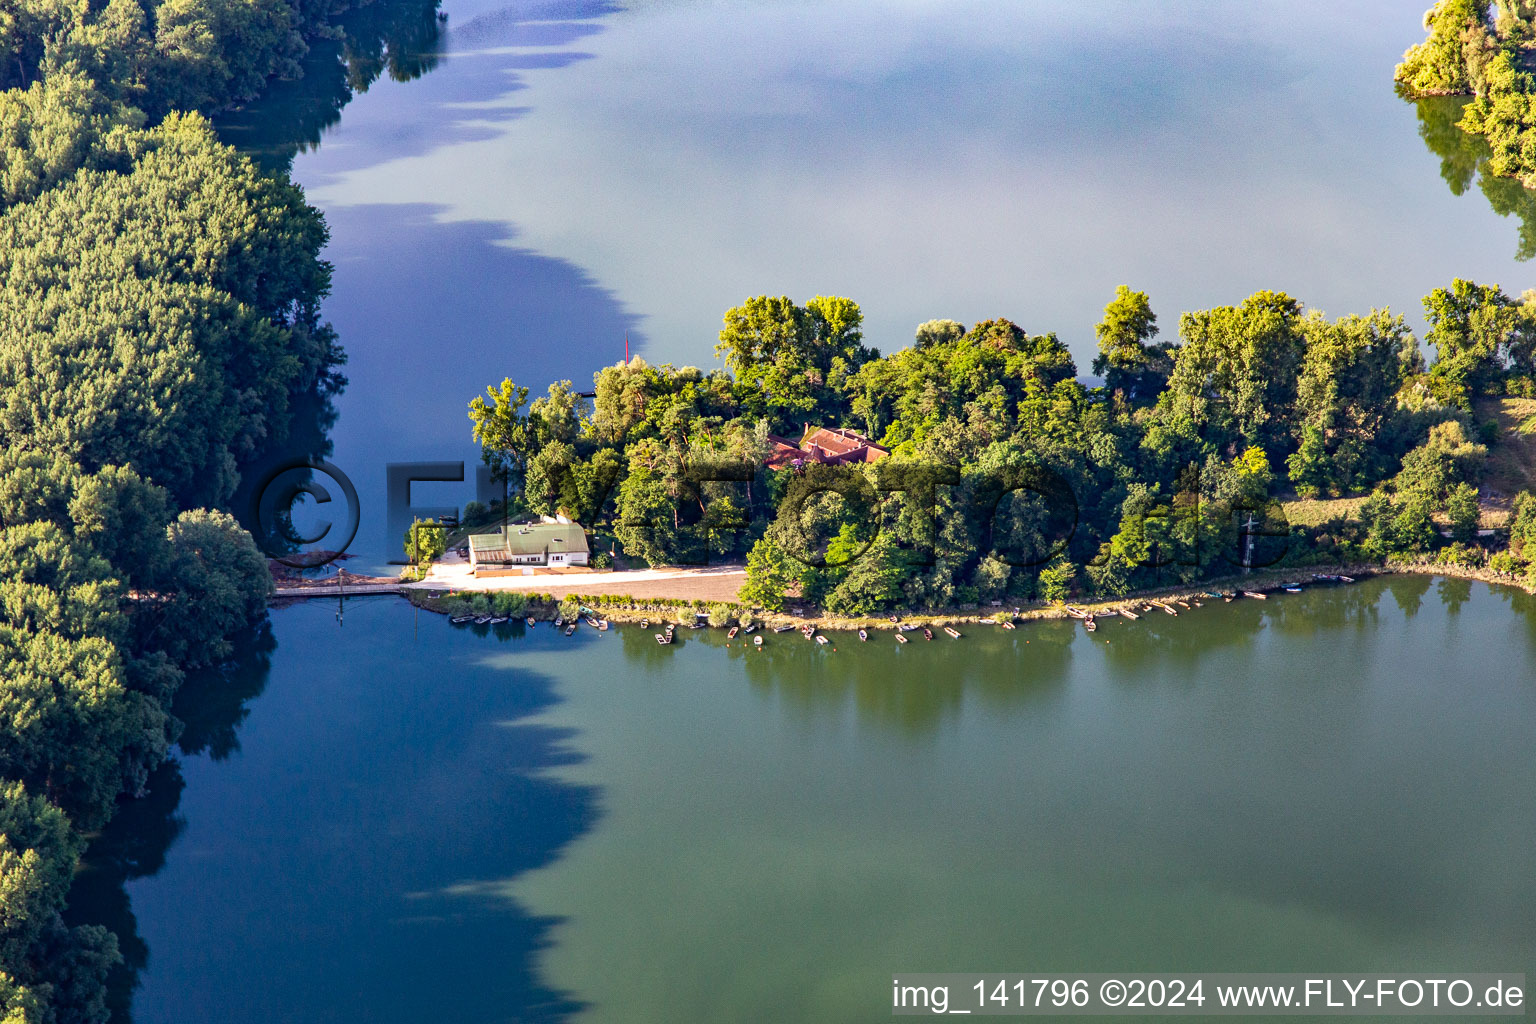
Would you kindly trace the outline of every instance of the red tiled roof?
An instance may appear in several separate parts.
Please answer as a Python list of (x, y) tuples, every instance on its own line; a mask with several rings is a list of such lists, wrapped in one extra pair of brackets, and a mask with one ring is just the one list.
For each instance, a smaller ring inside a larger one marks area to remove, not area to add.
[(843, 429), (813, 428), (807, 423), (799, 446), (784, 438), (769, 434), (768, 440), (773, 449), (765, 460), (766, 467), (776, 469), (791, 465), (798, 461), (811, 461), (826, 464), (869, 463), (889, 454), (889, 450), (873, 443), (866, 437), (851, 430)]

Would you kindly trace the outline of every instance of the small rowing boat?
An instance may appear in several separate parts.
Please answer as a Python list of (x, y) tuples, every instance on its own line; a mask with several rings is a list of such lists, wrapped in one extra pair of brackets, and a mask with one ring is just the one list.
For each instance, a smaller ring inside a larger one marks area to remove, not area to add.
[(825, 645), (829, 643), (828, 639), (823, 635), (817, 634), (815, 637), (816, 642), (820, 645)]
[(649, 628), (650, 622), (648, 618), (643, 618), (640, 622), (640, 626), (642, 629)]
[(903, 633), (898, 631), (898, 632), (894, 634), (897, 642), (901, 644), (905, 644), (909, 642), (907, 638)]
[(755, 647), (760, 648), (764, 646), (764, 638), (760, 635), (753, 637), (753, 642)]
[(861, 642), (866, 642), (868, 638), (868, 635), (866, 630), (861, 627), (858, 631), (858, 635)]
[(1097, 624), (1093, 616), (1089, 616), (1083, 620), (1085, 628), (1088, 632), (1094, 632), (1097, 628)]
[(1010, 620), (1004, 620), (1001, 624), (1003, 629), (1012, 630), (1016, 629), (1014, 622)]
[(654, 635), (656, 642), (661, 645), (667, 645), (673, 642), (670, 636), (659, 633)]
[(1127, 608), (1121, 610), (1121, 614), (1127, 618), (1133, 620), (1133, 621), (1139, 619), (1140, 614)]
[(576, 628), (574, 624), (566, 627), (564, 634), (567, 638), (574, 634)]
[(739, 630), (739, 626), (732, 626), (728, 631), (728, 639), (734, 639), (738, 634)]
[(953, 639), (959, 639), (962, 635), (952, 627), (948, 626), (944, 626), (943, 629), (945, 633)]
[(535, 625), (535, 620), (532, 616), (525, 617), (525, 623), (528, 628), (533, 628)]
[(782, 633), (787, 632), (795, 628), (791, 625), (786, 625), (782, 626), (774, 627), (773, 630), (776, 633)]
[(933, 635), (931, 629), (924, 627), (926, 628), (921, 629), (925, 639), (930, 641), (933, 639)]
[(1267, 600), (1267, 596), (1265, 593), (1256, 591), (1243, 591), (1244, 596), (1262, 600)]
[(491, 620), (491, 616), (479, 616), (474, 619), (476, 624), (482, 624), (480, 625), (488, 624)]
[(455, 625), (462, 624), (472, 621), (473, 616), (467, 615), (459, 615), (451, 617), (450, 622)]

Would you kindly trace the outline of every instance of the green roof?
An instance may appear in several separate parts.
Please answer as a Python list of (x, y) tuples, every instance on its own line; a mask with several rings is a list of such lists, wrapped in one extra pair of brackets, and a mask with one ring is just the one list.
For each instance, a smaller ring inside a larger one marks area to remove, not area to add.
[(577, 523), (538, 524), (512, 524), (497, 534), (478, 534), (469, 536), (469, 546), (476, 555), (492, 555), (513, 556), (565, 552), (589, 552), (585, 530)]

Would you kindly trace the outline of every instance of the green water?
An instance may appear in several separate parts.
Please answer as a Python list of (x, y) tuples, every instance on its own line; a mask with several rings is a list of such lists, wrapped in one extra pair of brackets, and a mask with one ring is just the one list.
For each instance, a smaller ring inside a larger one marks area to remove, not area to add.
[(1536, 599), (1477, 583), (1405, 578), (1105, 623), (1093, 637), (1068, 622), (970, 629), (962, 641), (840, 637), (833, 651), (781, 633), (760, 653), (701, 630), (668, 650), (637, 629), (562, 636), (459, 629), (388, 599), (349, 604), (344, 627), (320, 604), (277, 612), (271, 679), (239, 729), (241, 751), (223, 762), (186, 758), (181, 834), (158, 872), (127, 887), (149, 955), (133, 1007), (136, 1020), (294, 1020), (871, 1021), (885, 1019), (888, 978), (894, 971), (1536, 971)]

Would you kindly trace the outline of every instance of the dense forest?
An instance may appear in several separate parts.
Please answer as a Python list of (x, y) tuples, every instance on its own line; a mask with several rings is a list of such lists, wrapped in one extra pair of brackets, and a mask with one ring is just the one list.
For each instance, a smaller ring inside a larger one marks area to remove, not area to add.
[(1527, 188), (1536, 188), (1536, 76), (1536, 4), (1529, 0), (1499, 0), (1491, 6), (1486, 0), (1440, 0), (1423, 16), (1427, 39), (1409, 48), (1395, 71), (1395, 79), (1407, 94), (1414, 97), (1472, 95), (1462, 114), (1459, 127), (1486, 140), (1490, 150), (1486, 166), (1493, 174), (1514, 178)]
[[(745, 602), (778, 610), (787, 591), (838, 615), (1086, 596), (1111, 598), (1139, 588), (1193, 581), (1255, 565), (1441, 558), (1536, 575), (1536, 502), (1523, 492), (1506, 496), (1508, 549), (1479, 534), (1484, 509), (1477, 489), (1492, 446), (1520, 444), (1525, 434), (1504, 435), (1491, 410), (1524, 403), (1536, 387), (1536, 295), (1513, 299), (1498, 288), (1460, 280), (1424, 299), (1432, 367), (1402, 317), (1383, 310), (1331, 320), (1281, 293), (1260, 291), (1240, 304), (1182, 314), (1175, 341), (1159, 340), (1160, 325), (1146, 295), (1121, 286), (1097, 327), (1096, 386), (1083, 381), (1069, 351), (1054, 334), (1033, 335), (1008, 320), (923, 323), (912, 344), (884, 357), (864, 343), (859, 306), (845, 298), (756, 297), (726, 314), (718, 348), (726, 368), (707, 371), (630, 361), (596, 373), (590, 406), (564, 381), (537, 397), (508, 379), (471, 403), (470, 416), (486, 460), (512, 482), (511, 514), (569, 512), (611, 539), (621, 556), (657, 564), (746, 558)], [(773, 460), (775, 446), (800, 437), (806, 425), (853, 429), (890, 450), (875, 462), (839, 465)], [(1320, 510), (1319, 523), (1291, 525), (1286, 507)]]
[[(0, 5), (0, 680), (0, 1019), (10, 1024), (73, 1024), (107, 1019), (105, 977), (120, 958), (115, 937), (101, 926), (66, 926), (61, 914), (81, 850), (124, 800), (139, 796), (183, 729), (169, 709), (186, 671), (219, 664), (265, 614), (271, 574), (251, 538), (228, 512), (246, 466), (281, 445), (313, 446), (319, 430), (294, 424), (306, 417), (323, 422), (329, 397), (341, 386), (342, 349), (318, 309), (329, 288), (325, 223), (286, 176), (286, 157), (316, 135), (350, 96), (384, 71), (405, 78), (420, 73), (424, 62), (407, 56), (436, 32), (436, 2), (414, 2), (382, 19), (333, 0), (113, 0), (85, 5), (22, 0)], [(321, 76), (304, 124), (277, 131), (251, 101), (307, 71)], [(269, 151), (262, 167), (220, 140), (210, 114)]]

